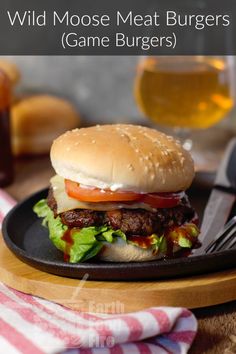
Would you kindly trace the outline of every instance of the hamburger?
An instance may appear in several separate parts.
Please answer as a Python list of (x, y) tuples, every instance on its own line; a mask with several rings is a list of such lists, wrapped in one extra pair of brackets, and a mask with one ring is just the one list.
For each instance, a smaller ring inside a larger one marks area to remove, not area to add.
[(185, 191), (191, 184), (194, 177), (194, 165), (191, 157), (174, 138), (152, 129), (135, 125), (116, 124), (97, 126), (72, 130), (65, 133), (54, 141), (51, 148), (51, 161), (56, 174), (51, 180), (47, 199), (39, 201), (34, 207), (34, 212), (43, 219), (43, 225), (49, 229), (49, 236), (54, 245), (63, 252), (65, 260), (74, 263), (82, 262), (95, 257), (103, 261), (117, 262), (148, 261), (169, 257), (183, 249), (191, 249), (196, 244), (199, 231), (197, 225), (197, 216), (190, 204)]

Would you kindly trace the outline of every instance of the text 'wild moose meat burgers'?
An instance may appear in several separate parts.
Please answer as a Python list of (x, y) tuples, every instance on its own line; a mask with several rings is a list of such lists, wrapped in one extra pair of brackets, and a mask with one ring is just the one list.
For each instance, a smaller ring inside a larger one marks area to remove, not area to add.
[(171, 137), (157, 131), (145, 127), (119, 124), (77, 129), (67, 132), (55, 140), (51, 149), (51, 162), (57, 174), (52, 178), (47, 200), (41, 200), (35, 205), (34, 210), (38, 216), (44, 218), (43, 224), (48, 227), (50, 238), (56, 247), (64, 253), (66, 260), (73, 263), (85, 261), (95, 256), (101, 260), (117, 262), (146, 261), (171, 256), (182, 248), (191, 248), (197, 240), (199, 231), (196, 225), (196, 215), (184, 191), (190, 186), (194, 176), (194, 168), (191, 156), (182, 146)]

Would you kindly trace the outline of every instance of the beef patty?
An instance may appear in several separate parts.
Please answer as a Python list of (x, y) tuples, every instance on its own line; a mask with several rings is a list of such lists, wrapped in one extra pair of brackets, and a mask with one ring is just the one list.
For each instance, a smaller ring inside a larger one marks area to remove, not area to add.
[[(109, 211), (96, 211), (85, 209), (77, 209), (64, 212), (60, 214), (63, 224), (67, 225), (70, 228), (76, 227), (80, 228), (94, 226), (108, 225), (115, 230), (118, 229), (122, 230), (127, 235), (149, 235), (153, 233), (162, 233), (165, 229), (175, 225), (181, 225), (185, 222), (189, 221), (193, 218), (195, 213), (193, 208), (189, 204), (187, 197), (184, 197), (179, 205), (173, 208), (162, 208), (152, 212), (142, 209), (120, 209)], [(52, 188), (50, 188), (47, 200), (49, 206), (53, 211), (56, 218), (57, 214), (57, 204), (53, 194)]]

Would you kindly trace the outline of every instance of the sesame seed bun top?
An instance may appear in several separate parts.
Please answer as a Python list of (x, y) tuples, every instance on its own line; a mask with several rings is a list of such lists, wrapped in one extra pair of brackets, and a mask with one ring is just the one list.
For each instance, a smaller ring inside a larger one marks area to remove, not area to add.
[(106, 189), (116, 190), (118, 189), (143, 193), (168, 192), (175, 192), (187, 189), (192, 182), (194, 175), (194, 168), (193, 161), (189, 153), (182, 148), (181, 144), (172, 137), (153, 129), (141, 126), (121, 124), (115, 124), (113, 125), (107, 125), (95, 126), (87, 128), (76, 129), (67, 132), (55, 140), (51, 149), (51, 158), (52, 164), (57, 174), (67, 179), (86, 185)]

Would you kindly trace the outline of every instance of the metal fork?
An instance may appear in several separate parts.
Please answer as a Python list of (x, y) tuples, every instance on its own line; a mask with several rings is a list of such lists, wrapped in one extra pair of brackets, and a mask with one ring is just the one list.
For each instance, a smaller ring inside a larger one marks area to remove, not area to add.
[(233, 249), (236, 245), (236, 216), (235, 216), (229, 220), (225, 225), (221, 231), (217, 234), (215, 238), (205, 249), (205, 253), (209, 254), (210, 253), (226, 250)]

